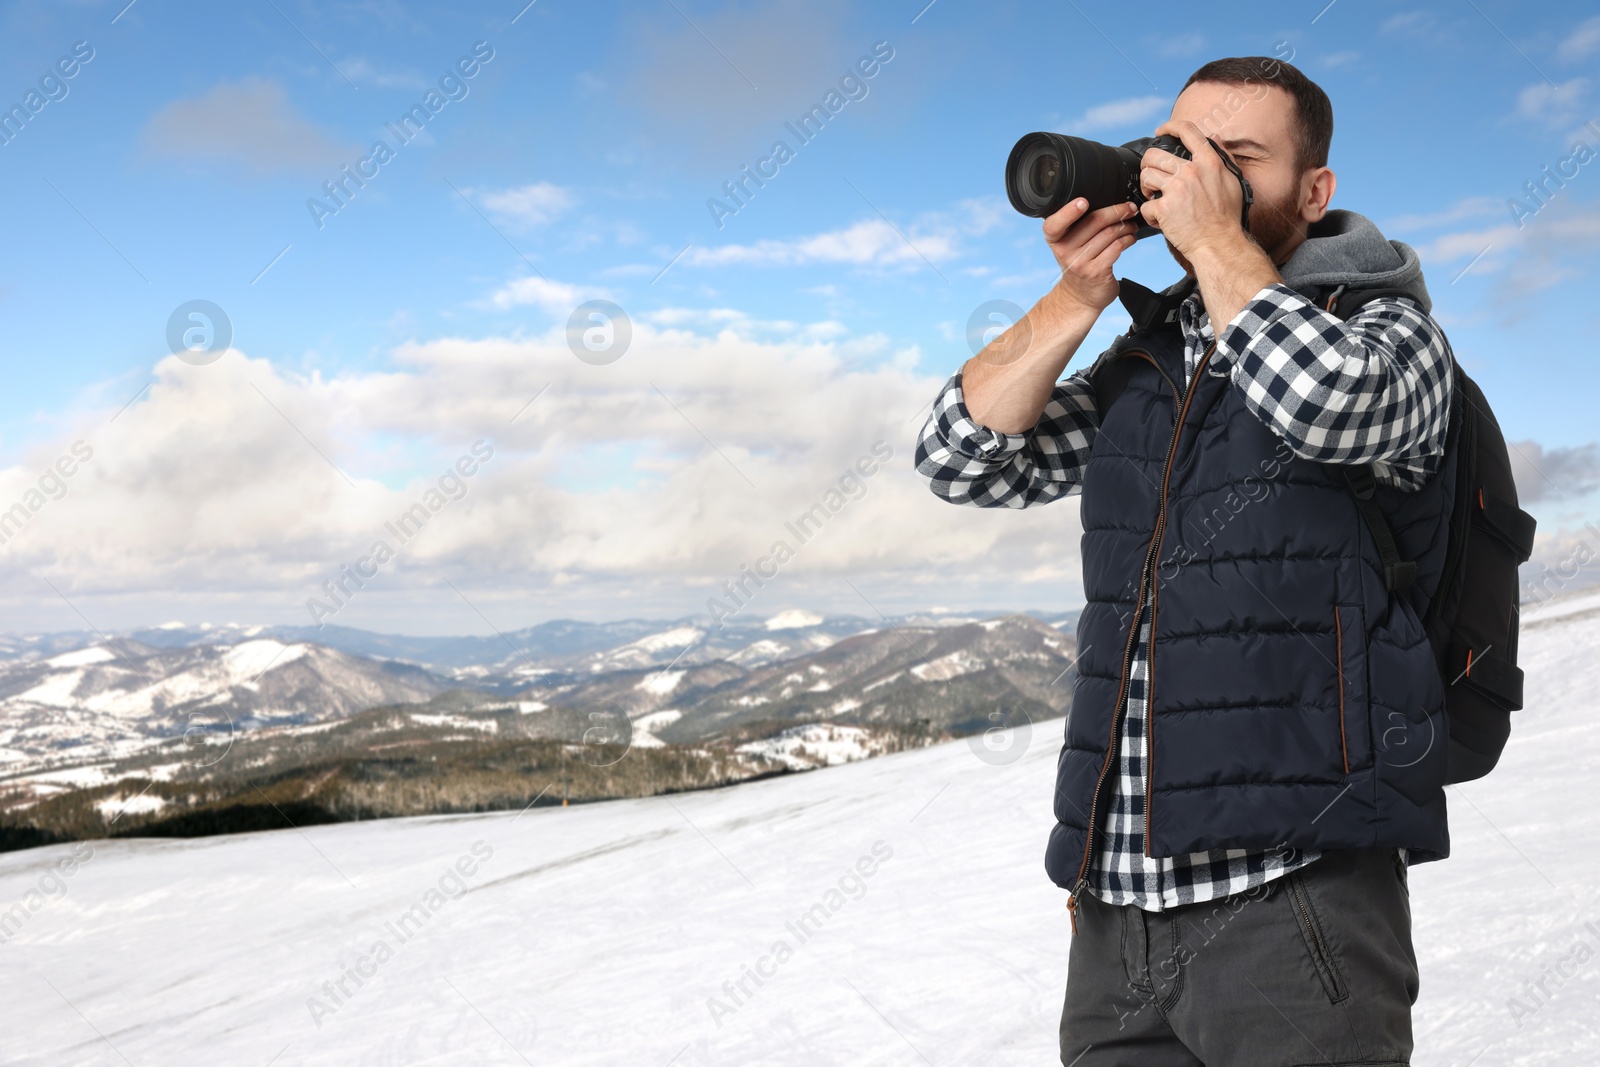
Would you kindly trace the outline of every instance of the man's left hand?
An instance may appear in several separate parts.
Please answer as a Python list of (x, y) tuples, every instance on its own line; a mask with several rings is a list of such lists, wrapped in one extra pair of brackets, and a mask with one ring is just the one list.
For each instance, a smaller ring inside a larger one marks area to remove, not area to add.
[(1229, 171), (1200, 128), (1193, 121), (1168, 121), (1156, 129), (1156, 135), (1170, 134), (1180, 139), (1193, 158), (1185, 160), (1160, 148), (1149, 148), (1141, 159), (1141, 188), (1147, 197), (1159, 190), (1161, 197), (1146, 200), (1139, 210), (1146, 221), (1160, 229), (1164, 237), (1191, 261), (1203, 250), (1221, 248), (1247, 238), (1240, 224), (1243, 196), (1239, 180)]

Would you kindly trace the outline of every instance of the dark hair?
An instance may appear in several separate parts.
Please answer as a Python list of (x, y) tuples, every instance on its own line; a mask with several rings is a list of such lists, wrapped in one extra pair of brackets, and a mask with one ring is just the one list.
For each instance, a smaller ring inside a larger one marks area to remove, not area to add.
[(1224, 58), (1207, 63), (1192, 74), (1182, 88), (1201, 82), (1235, 85), (1251, 85), (1261, 82), (1278, 87), (1288, 93), (1294, 101), (1296, 121), (1296, 169), (1302, 172), (1309, 168), (1326, 166), (1333, 129), (1332, 105), (1326, 93), (1294, 66), (1277, 58), (1255, 56)]

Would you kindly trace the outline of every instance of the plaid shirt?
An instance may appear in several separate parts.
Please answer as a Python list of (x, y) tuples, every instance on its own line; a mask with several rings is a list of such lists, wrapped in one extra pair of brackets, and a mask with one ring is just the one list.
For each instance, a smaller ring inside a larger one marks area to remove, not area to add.
[[(1206, 372), (1230, 378), (1249, 409), (1302, 458), (1323, 462), (1371, 464), (1377, 481), (1407, 491), (1419, 489), (1433, 473), (1442, 458), (1451, 397), (1451, 352), (1443, 333), (1416, 301), (1398, 296), (1373, 300), (1344, 322), (1277, 282), (1262, 289), (1223, 331)], [(915, 462), (936, 495), (954, 503), (983, 507), (1028, 507), (1075, 493), (1100, 423), (1093, 385), (1081, 370), (1058, 383), (1031, 433), (999, 433), (975, 423), (965, 407), (959, 371), (948, 380), (919, 436)], [(1309, 851), (1216, 849), (1166, 859), (1144, 855), (1146, 685), (1150, 634), (1145, 622), (1136, 643), (1119, 738), (1120, 759), (1089, 875), (1089, 890), (1109, 903), (1159, 910), (1245, 891), (1315, 860), (1319, 853)], [(1214, 335), (1197, 287), (1178, 309), (1184, 339), (1186, 387)]]

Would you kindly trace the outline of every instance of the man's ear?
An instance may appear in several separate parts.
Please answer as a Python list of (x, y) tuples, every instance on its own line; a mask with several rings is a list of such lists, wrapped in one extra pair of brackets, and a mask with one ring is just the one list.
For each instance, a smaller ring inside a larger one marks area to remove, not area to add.
[(1322, 167), (1307, 172), (1302, 178), (1301, 216), (1311, 223), (1319, 222), (1325, 215), (1336, 188), (1336, 176), (1330, 168)]

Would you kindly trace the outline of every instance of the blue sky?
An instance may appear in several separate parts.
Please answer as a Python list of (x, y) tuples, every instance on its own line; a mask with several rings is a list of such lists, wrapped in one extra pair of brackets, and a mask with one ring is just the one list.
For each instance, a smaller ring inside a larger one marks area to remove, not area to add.
[[(1591, 4), (1170, 4), (1134, 19), (1112, 3), (712, 3), (701, 0), (463, 5), (255, 0), (233, 3), (12, 3), (0, 8), (0, 106), (51, 96), (0, 148), (6, 224), (0, 248), (0, 475), (7, 507), (80, 438), (96, 455), (0, 554), (4, 630), (162, 621), (306, 621), (306, 600), (479, 438), (497, 445), (475, 486), (341, 613), (339, 622), (420, 633), (523, 625), (550, 617), (693, 614), (880, 438), (896, 456), (748, 610), (1068, 607), (1077, 598), (1075, 504), (1025, 515), (970, 513), (938, 504), (909, 471), (918, 409), (967, 355), (967, 318), (987, 300), (1032, 304), (1054, 277), (1035, 222), (1010, 212), (999, 180), (1007, 151), (1021, 133), (1052, 128), (1118, 143), (1151, 132), (1192, 69), (1223, 54), (1287, 57), (1327, 90), (1335, 105), (1336, 206), (1358, 211), (1420, 251), (1440, 322), (1497, 409), (1553, 554), (1595, 515), (1594, 336), (1600, 163), (1573, 161), (1576, 142), (1600, 151), (1600, 23)], [(580, 362), (564, 344), (573, 308), (594, 298), (623, 307), (635, 334), (614, 363)], [(203, 367), (174, 358), (166, 337), (173, 309), (200, 298), (224, 309), (233, 350)], [(1164, 246), (1148, 240), (1122, 259), (1121, 273), (1155, 287), (1177, 277)], [(323, 185), (360, 166), (380, 138), (393, 152), (334, 214)], [(792, 153), (742, 205), (723, 191), (782, 140)], [(808, 143), (788, 127), (833, 90), (843, 105)], [(403, 144), (390, 126), (436, 91), (424, 131)], [(1566, 166), (1566, 186), (1539, 205), (1524, 186)], [(1112, 308), (1080, 358), (1126, 325)]]

